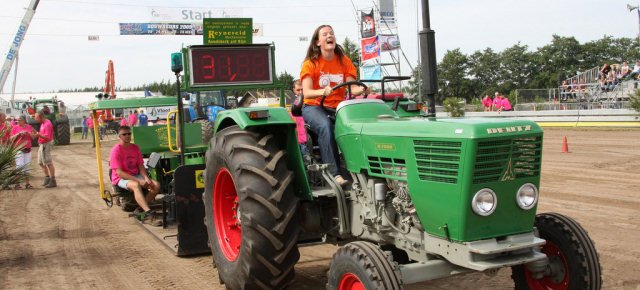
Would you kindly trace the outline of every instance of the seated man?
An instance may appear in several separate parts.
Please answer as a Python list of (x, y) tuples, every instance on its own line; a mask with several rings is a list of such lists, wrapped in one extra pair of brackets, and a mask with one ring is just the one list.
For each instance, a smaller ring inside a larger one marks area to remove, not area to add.
[[(149, 203), (154, 200), (156, 195), (160, 191), (160, 186), (158, 182), (150, 179), (144, 166), (141, 151), (137, 145), (131, 143), (131, 128), (128, 126), (121, 126), (118, 131), (119, 143), (112, 148), (110, 155), (110, 166), (112, 170), (111, 180), (113, 185), (133, 192), (135, 200), (144, 212), (141, 216), (142, 221), (153, 218), (153, 211), (150, 210)], [(149, 191), (145, 198), (141, 188), (147, 188)]]

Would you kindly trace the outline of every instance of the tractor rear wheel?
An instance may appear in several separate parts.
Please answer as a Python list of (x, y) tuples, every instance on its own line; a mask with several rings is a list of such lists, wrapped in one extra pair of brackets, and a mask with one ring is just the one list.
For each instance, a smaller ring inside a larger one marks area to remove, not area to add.
[(208, 119), (202, 119), (194, 121), (201, 124), (202, 136), (202, 140), (203, 144), (208, 144), (211, 139), (213, 136), (214, 123), (209, 121)]
[(204, 203), (210, 246), (220, 278), (228, 289), (281, 289), (286, 287), (292, 282), (294, 275), (294, 266), (299, 258), (297, 242), (301, 226), (296, 218), (299, 201), (292, 189), (293, 174), (287, 167), (284, 147), (274, 135), (242, 130), (235, 125), (217, 133), (211, 141), (206, 156), (205, 186)]
[(348, 244), (340, 248), (333, 256), (328, 274), (328, 281), (327, 288), (333, 290), (378, 289), (402, 289), (402, 284), (397, 266), (393, 261), (390, 253), (385, 253), (377, 246), (369, 242), (361, 241), (356, 241)]
[(61, 115), (59, 116), (58, 116), (55, 122), (55, 135), (54, 133), (55, 140), (55, 144), (58, 145), (69, 145), (70, 143), (70, 126), (68, 117), (65, 115)]
[(521, 290), (554, 289), (578, 289), (582, 290), (601, 289), (602, 285), (601, 270), (599, 259), (593, 242), (589, 237), (587, 232), (574, 220), (566, 216), (556, 213), (544, 213), (536, 216), (535, 225), (538, 231), (539, 237), (547, 241), (541, 251), (548, 256), (549, 262), (548, 270), (544, 277), (538, 279), (523, 265), (512, 267), (512, 278), (515, 283), (515, 289)]

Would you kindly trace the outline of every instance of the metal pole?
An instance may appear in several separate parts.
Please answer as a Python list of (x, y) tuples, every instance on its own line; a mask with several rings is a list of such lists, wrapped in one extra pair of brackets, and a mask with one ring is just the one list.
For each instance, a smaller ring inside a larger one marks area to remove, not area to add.
[(437, 84), (437, 70), (435, 42), (435, 31), (431, 30), (430, 26), (429, 9), (428, 0), (422, 0), (422, 9), (423, 29), (419, 32), (420, 38), (420, 57), (422, 66), (422, 80), (423, 86), (420, 94), (427, 97), (421, 101), (428, 103), (428, 108), (427, 117), (435, 117), (436, 113), (435, 108), (435, 95), (438, 91)]
[(184, 122), (184, 113), (183, 106), (180, 89), (180, 74), (176, 73), (177, 98), (178, 104), (178, 117), (176, 121), (176, 124), (179, 136), (180, 160), (180, 165), (185, 165), (184, 154), (184, 126), (183, 128)]

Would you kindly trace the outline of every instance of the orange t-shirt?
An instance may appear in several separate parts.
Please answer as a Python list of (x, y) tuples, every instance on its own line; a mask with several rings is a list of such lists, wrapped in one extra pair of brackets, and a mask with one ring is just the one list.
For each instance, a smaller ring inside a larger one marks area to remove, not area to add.
[[(357, 78), (356, 69), (355, 67), (349, 58), (345, 56), (342, 57), (342, 64), (337, 56), (336, 56), (331, 61), (327, 61), (320, 57), (315, 63), (308, 59), (303, 63), (300, 75), (300, 79), (303, 80), (307, 77), (311, 77), (313, 81), (313, 89), (316, 90), (322, 89), (328, 85), (332, 87), (346, 81), (347, 77), (350, 76), (355, 79)], [(334, 108), (345, 98), (346, 86), (333, 91), (331, 95), (327, 96), (324, 102), (324, 106)], [(322, 97), (311, 99), (304, 99), (304, 103), (307, 105), (319, 106)]]

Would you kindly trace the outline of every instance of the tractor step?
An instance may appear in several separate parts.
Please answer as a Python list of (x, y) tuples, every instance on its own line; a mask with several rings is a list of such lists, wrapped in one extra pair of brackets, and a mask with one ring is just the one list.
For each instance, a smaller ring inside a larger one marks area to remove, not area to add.
[(312, 190), (312, 193), (313, 197), (335, 197), (336, 195), (334, 190), (330, 188), (321, 188), (323, 189)]

